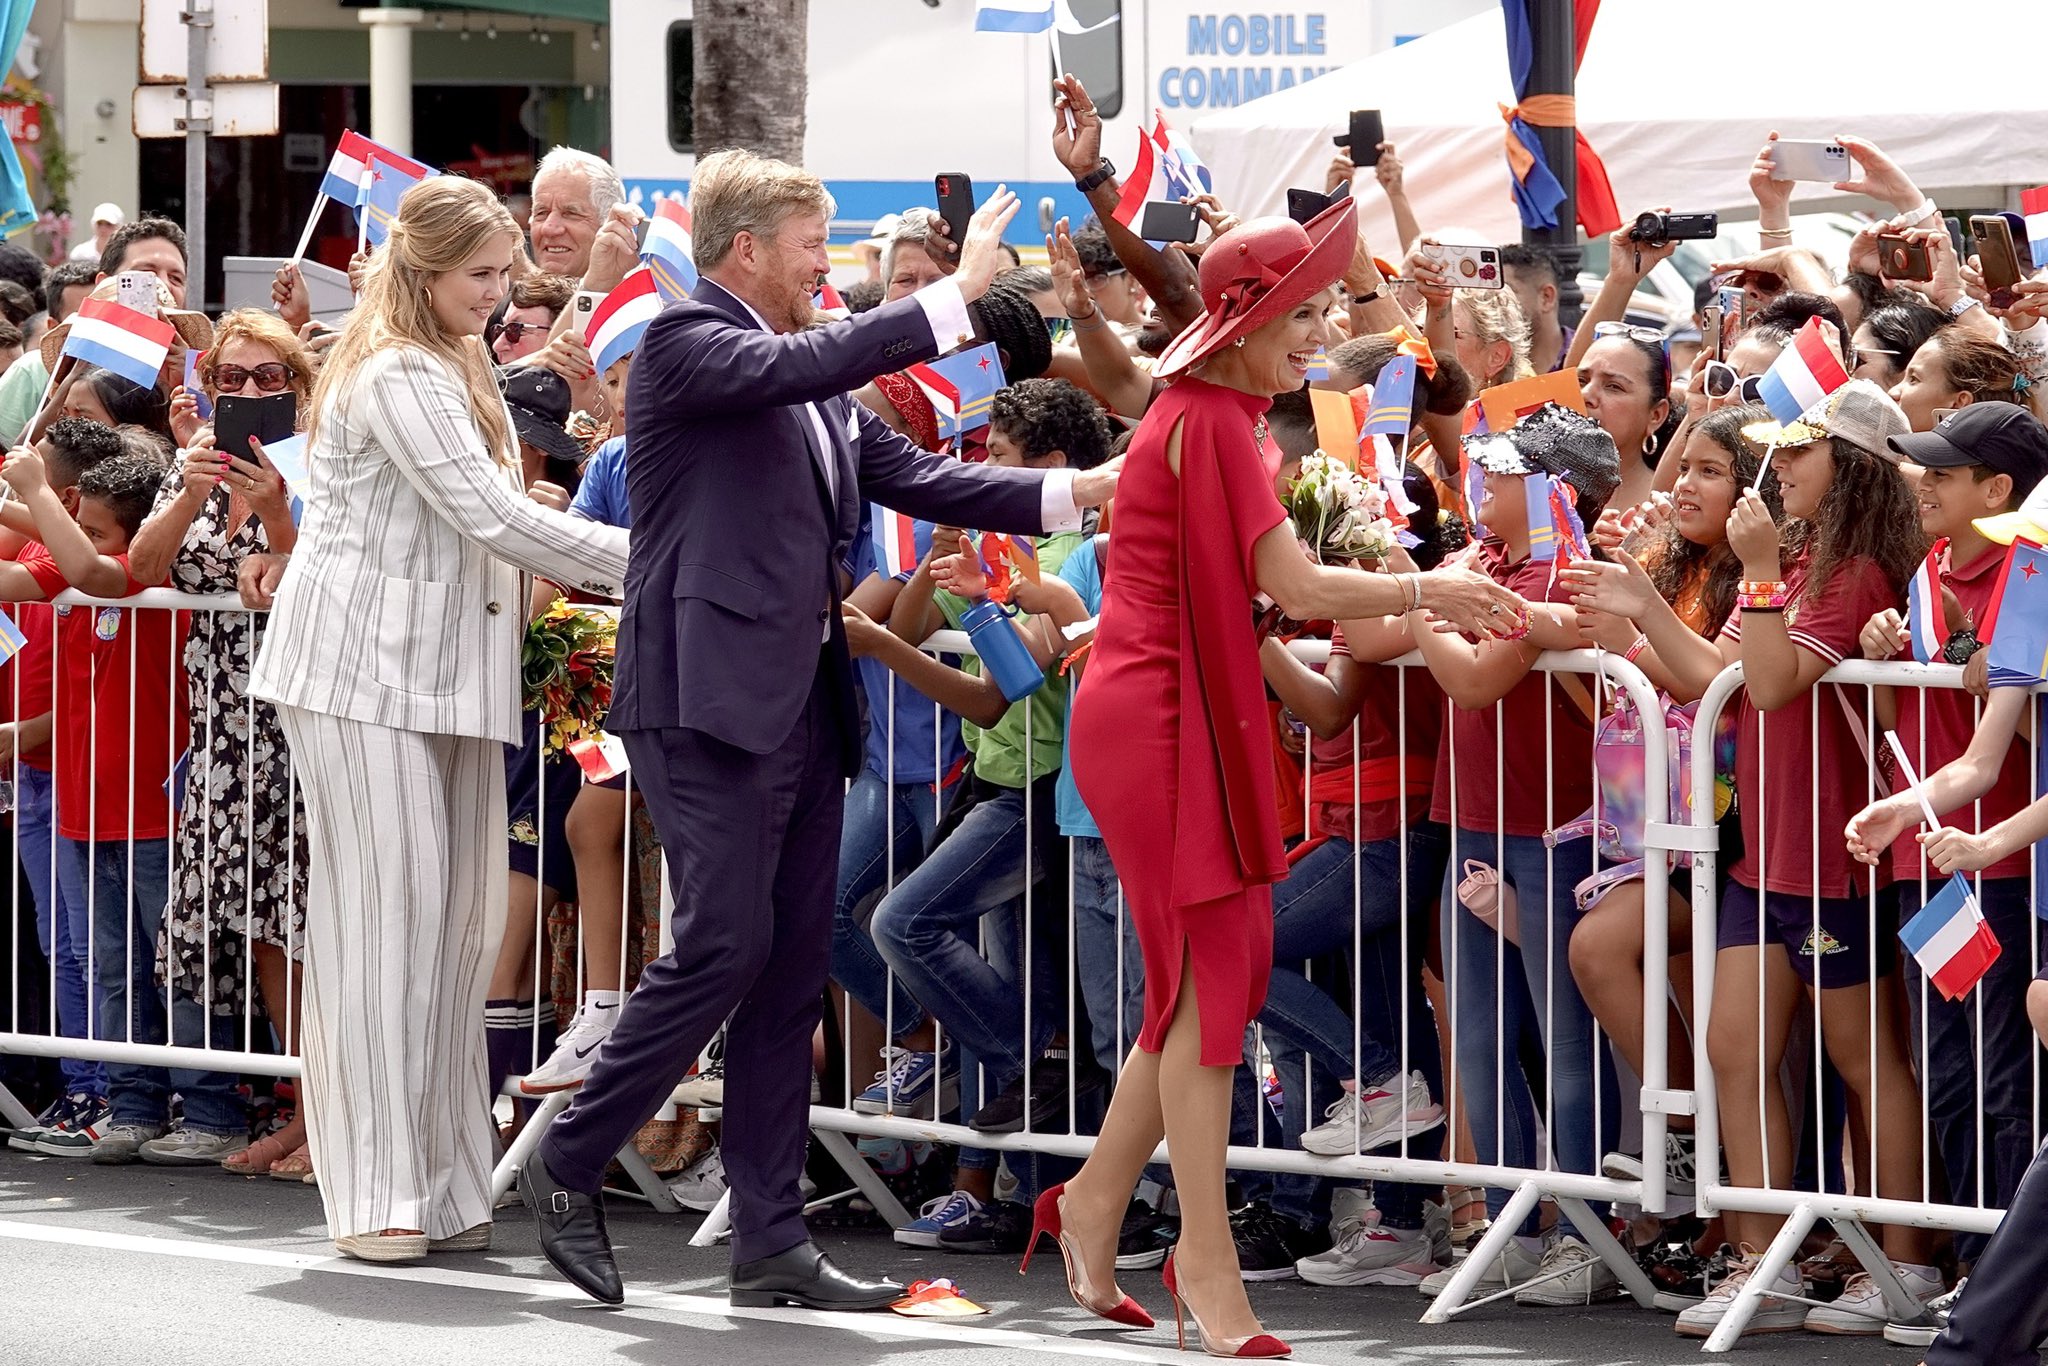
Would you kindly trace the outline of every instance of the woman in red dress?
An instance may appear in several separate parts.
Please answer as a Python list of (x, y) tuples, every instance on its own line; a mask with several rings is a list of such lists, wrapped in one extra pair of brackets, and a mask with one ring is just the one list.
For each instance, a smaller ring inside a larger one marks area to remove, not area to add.
[(1192, 1308), (1203, 1347), (1214, 1356), (1286, 1356), (1287, 1344), (1260, 1332), (1243, 1287), (1227, 1217), (1224, 1168), (1233, 1071), (1271, 975), (1271, 884), (1284, 875), (1252, 599), (1262, 591), (1295, 619), (1355, 619), (1424, 608), (1457, 627), (1506, 629), (1520, 600), (1466, 569), (1396, 575), (1318, 566), (1306, 556), (1286, 522), (1262, 453), (1262, 417), (1274, 395), (1302, 387), (1312, 356), (1328, 339), (1326, 316), (1356, 243), (1355, 206), (1347, 199), (1304, 226), (1279, 217), (1253, 221), (1218, 237), (1202, 256), (1199, 278), (1206, 312), (1164, 355), (1158, 375), (1176, 381), (1152, 404), (1129, 450), (1117, 500), (1114, 551), (1088, 677), (1070, 722), (1076, 782), (1100, 826), (1124, 886), (1145, 964), (1144, 1027), (1121, 1074), (1103, 1132), (1082, 1171), (1038, 1200), (1037, 1227), (1058, 1239), (1076, 1303), (1118, 1322), (1147, 1327), (1152, 1320), (1113, 1283), (1118, 1226), (1142, 1167), (1165, 1137), (1182, 1211), (1181, 1241), (1164, 1268), (1179, 1327), (1181, 1304)]

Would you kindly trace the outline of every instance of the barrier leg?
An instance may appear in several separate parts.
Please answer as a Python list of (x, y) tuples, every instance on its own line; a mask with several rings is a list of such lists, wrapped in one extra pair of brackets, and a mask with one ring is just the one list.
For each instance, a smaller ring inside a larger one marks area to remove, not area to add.
[(493, 1171), (491, 1185), (493, 1202), (503, 1199), (511, 1187), (519, 1169), (536, 1148), (548, 1125), (569, 1103), (572, 1093), (564, 1091), (550, 1094), (542, 1100), (537, 1110), (502, 1156)]
[(1803, 1202), (1797, 1205), (1706, 1342), (1704, 1351), (1724, 1354), (1732, 1349), (1761, 1304), (1767, 1288), (1775, 1284), (1782, 1270), (1793, 1263), (1804, 1239), (1816, 1222), (1816, 1212), (1810, 1204)]
[(1511, 1294), (1520, 1287), (1511, 1285), (1501, 1291), (1469, 1304), (1465, 1300), (1478, 1285), (1487, 1268), (1502, 1255), (1509, 1241), (1536, 1206), (1542, 1192), (1534, 1181), (1526, 1181), (1518, 1187), (1479, 1244), (1470, 1252), (1449, 1283), (1422, 1316), (1420, 1322), (1439, 1325), (1449, 1322), (1458, 1314)]
[(7, 1126), (17, 1128), (25, 1127), (33, 1123), (35, 1117), (4, 1084), (0, 1084), (0, 1118)]
[(1892, 1321), (1904, 1323), (1925, 1323), (1930, 1321), (1924, 1306), (1907, 1291), (1888, 1257), (1863, 1224), (1855, 1220), (1834, 1220), (1834, 1226), (1837, 1234), (1851, 1250), (1882, 1292)]
[(1611, 1233), (1606, 1222), (1597, 1218), (1582, 1199), (1559, 1196), (1555, 1201), (1579, 1235), (1613, 1272), (1624, 1289), (1645, 1309), (1654, 1309), (1655, 1288), (1638, 1262)]
[(683, 1207), (674, 1197), (661, 1177), (630, 1143), (616, 1154), (615, 1159), (629, 1178), (656, 1212), (670, 1215), (682, 1213)]
[(892, 1229), (900, 1228), (912, 1221), (913, 1217), (891, 1189), (860, 1154), (856, 1145), (843, 1133), (834, 1130), (815, 1129), (812, 1136), (835, 1161)]
[(709, 1247), (714, 1245), (730, 1231), (730, 1191), (726, 1190), (720, 1197), (716, 1204), (706, 1215), (700, 1226), (692, 1235), (689, 1241), (692, 1247)]

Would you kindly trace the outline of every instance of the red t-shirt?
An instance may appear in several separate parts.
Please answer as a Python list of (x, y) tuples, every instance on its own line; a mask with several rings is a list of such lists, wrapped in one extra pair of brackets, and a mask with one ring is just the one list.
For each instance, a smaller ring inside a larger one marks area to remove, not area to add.
[[(1404, 816), (1409, 825), (1426, 818), (1441, 735), (1445, 697), (1426, 670), (1354, 662), (1367, 676), (1355, 737), (1351, 732), (1312, 743), (1309, 779), (1312, 832), (1365, 843), (1398, 838)], [(1331, 657), (1351, 656), (1340, 626), (1332, 632)]]
[[(54, 669), (52, 609), (44, 603), (18, 603), (8, 605), (5, 615), (11, 617), (26, 641), (12, 660), (12, 671), (0, 672), (0, 722), (36, 718), (52, 711), (54, 700)], [(48, 773), (53, 764), (52, 744), (47, 743), (19, 753), (20, 763)]]
[[(1453, 705), (1441, 746), (1431, 810), (1433, 820), (1452, 821), (1451, 794), (1455, 783), (1457, 828), (1537, 837), (1582, 815), (1592, 807), (1592, 725), (1587, 712), (1571, 696), (1572, 677), (1533, 669), (1496, 704), (1472, 711)], [(1507, 566), (1495, 542), (1486, 545), (1485, 571), (1529, 602), (1569, 602), (1570, 594), (1561, 582), (1554, 582), (1549, 561), (1528, 560)], [(1591, 699), (1582, 677), (1575, 685)], [(1547, 765), (1551, 775), (1547, 790), (1543, 775)], [(1506, 815), (1497, 819), (1497, 797)]]
[[(1844, 833), (1849, 817), (1868, 803), (1873, 779), (1858, 738), (1865, 726), (1865, 689), (1821, 683), (1806, 696), (1768, 713), (1757, 711), (1744, 690), (1737, 706), (1736, 786), (1745, 851), (1729, 875), (1744, 886), (1800, 896), (1852, 897), (1893, 880), (1885, 863), (1872, 870), (1848, 855)], [(1862, 558), (1839, 563), (1819, 597), (1805, 596), (1806, 560), (1788, 565), (1785, 578), (1791, 600), (1783, 613), (1791, 642), (1835, 665), (1856, 651), (1861, 630), (1875, 612), (1898, 606), (1899, 591), (1876, 562)], [(1722, 637), (1740, 642), (1740, 609), (1722, 629)], [(1767, 793), (1761, 777), (1767, 766), (1771, 777)]]
[[(176, 760), (187, 741), (187, 704), (180, 669), (187, 623), (186, 614), (154, 609), (59, 607), (54, 609), (59, 670), (54, 724), (57, 829), (64, 838), (96, 841), (169, 838), (175, 824), (174, 796), (167, 788)], [(18, 558), (49, 596), (70, 587), (45, 546), (31, 543)], [(131, 578), (122, 596), (138, 593), (146, 587)], [(126, 555), (116, 557), (126, 571)]]
[[(1963, 690), (1943, 688), (1898, 688), (1897, 692), (1897, 732), (1917, 774), (1923, 777), (1962, 756), (1977, 729), (1978, 701)], [(1991, 790), (1978, 802), (1943, 816), (1945, 821), (1967, 831), (1980, 831), (2012, 816), (2030, 803), (2032, 795), (2027, 745), (2018, 742), (2010, 748)], [(1966, 565), (1955, 567), (1946, 549), (1938, 562), (1940, 583), (1953, 591), (1971, 628), (1982, 623), (2006, 556), (1994, 545)], [(1924, 862), (1915, 822), (1893, 846), (1892, 875), (1900, 880), (1920, 878)], [(2024, 849), (1984, 869), (1983, 877), (2027, 877), (2031, 866), (2031, 851)], [(1943, 876), (1929, 864), (1923, 868), (1930, 885), (1939, 885)], [(1908, 786), (1902, 774), (1894, 774), (1894, 791), (1903, 791)], [(1911, 660), (1911, 650), (1905, 649), (1895, 658)]]

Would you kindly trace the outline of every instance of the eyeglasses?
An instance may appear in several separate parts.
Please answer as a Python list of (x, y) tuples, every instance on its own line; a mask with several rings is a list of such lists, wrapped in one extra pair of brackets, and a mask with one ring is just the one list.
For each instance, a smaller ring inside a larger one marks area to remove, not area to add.
[(1705, 366), (1703, 385), (1709, 397), (1722, 398), (1734, 392), (1743, 403), (1760, 401), (1761, 376), (1742, 377), (1731, 364), (1711, 359)]
[(1634, 325), (1621, 321), (1607, 321), (1596, 324), (1593, 335), (1598, 339), (1619, 336), (1661, 348), (1664, 344), (1664, 334), (1656, 329)]
[(273, 393), (282, 391), (290, 385), (293, 371), (281, 362), (267, 362), (251, 368), (228, 365), (217, 366), (211, 374), (217, 390), (224, 392), (240, 391), (254, 378), (260, 392)]
[(504, 322), (501, 326), (500, 333), (513, 345), (519, 345), (527, 331), (539, 331), (551, 325), (525, 321), (514, 320)]

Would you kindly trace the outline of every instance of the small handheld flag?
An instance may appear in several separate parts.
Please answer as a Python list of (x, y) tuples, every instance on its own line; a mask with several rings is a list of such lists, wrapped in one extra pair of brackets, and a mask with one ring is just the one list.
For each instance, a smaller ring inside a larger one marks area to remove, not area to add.
[(202, 420), (211, 418), (213, 414), (213, 405), (206, 395), (198, 371), (204, 352), (189, 348), (185, 351), (183, 386), (196, 405), (196, 413)]
[(591, 316), (590, 335), (586, 340), (600, 374), (636, 348), (643, 333), (663, 307), (653, 275), (645, 266), (635, 269), (599, 303)]
[(1155, 108), (1155, 122), (1149, 135), (1158, 152), (1161, 164), (1175, 197), (1185, 197), (1210, 192), (1213, 183), (1211, 174), (1188, 139), (1169, 125), (1161, 111)]
[(1364, 434), (1406, 438), (1412, 426), (1413, 404), (1417, 359), (1410, 355), (1397, 355), (1383, 366), (1373, 387), (1371, 407), (1362, 430)]
[(264, 457), (278, 472), (293, 493), (301, 495), (308, 491), (310, 484), (310, 468), (305, 437), (303, 433), (263, 446)]
[(912, 378), (932, 397), (942, 439), (955, 437), (987, 425), (996, 393), (1006, 384), (997, 349), (992, 343), (987, 343), (910, 368)]
[[(1952, 876), (1913, 918), (1900, 927), (1899, 937), (1946, 1000), (1959, 1000), (1980, 982), (2000, 956), (2001, 948), (1966, 880), (1959, 873)], [(1885, 737), (1898, 765), (1900, 775), (1918, 800), (1930, 831), (1942, 828), (1896, 731), (1887, 731)]]
[(1947, 537), (1936, 542), (1910, 581), (1906, 619), (1913, 657), (1919, 663), (1930, 663), (1940, 659), (1946, 638), (1945, 621), (1937, 571), (1940, 556), (1948, 544)]
[(1988, 682), (1992, 687), (2029, 686), (2048, 681), (2048, 549), (2024, 537), (2016, 537), (2012, 543), (1979, 632), (1987, 641)]
[(1512, 428), (1521, 418), (1543, 406), (1547, 402), (1554, 402), (1583, 414), (1586, 402), (1574, 372), (1560, 371), (1502, 384), (1482, 391), (1477, 403), (1489, 430), (1503, 433)]
[(870, 530), (874, 545), (877, 570), (886, 578), (906, 582), (930, 553), (934, 530), (933, 523), (918, 520), (878, 504), (870, 504)]
[(627, 772), (630, 766), (622, 740), (600, 730), (595, 739), (586, 737), (571, 741), (566, 748), (591, 783), (601, 783), (609, 781)]
[(1565, 557), (1571, 560), (1584, 560), (1592, 558), (1589, 541), (1569, 485), (1564, 479), (1551, 478), (1548, 491), (1549, 517), (1557, 532), (1561, 548)]
[(1538, 473), (1525, 476), (1522, 481), (1525, 493), (1529, 548), (1529, 559), (1536, 561), (1554, 561), (1557, 557), (1561, 540), (1558, 525), (1552, 513), (1552, 482), (1549, 475)]
[(22, 632), (12, 616), (7, 614), (0, 614), (0, 663), (10, 662), (28, 643), (26, 635)]
[(176, 334), (172, 325), (111, 300), (87, 299), (71, 318), (61, 354), (104, 368), (143, 388), (154, 388)]
[(822, 285), (813, 301), (814, 310), (829, 321), (845, 320), (851, 316), (851, 311), (835, 288), (828, 279)]
[(1347, 395), (1326, 389), (1309, 389), (1308, 393), (1314, 420), (1317, 443), (1321, 450), (1348, 465), (1356, 466), (1355, 452), (1360, 440), (1354, 406)]
[(2037, 268), (2048, 263), (2048, 185), (2021, 191), (2020, 209), (2024, 218), (2033, 262)]
[(1806, 410), (1849, 382), (1849, 376), (1836, 349), (1828, 342), (1819, 318), (1809, 319), (1759, 381), (1759, 397), (1781, 425), (1796, 421)]
[(1327, 351), (1325, 347), (1319, 345), (1310, 359), (1306, 374), (1307, 380), (1328, 380), (1330, 375)]
[(1054, 22), (1054, 0), (977, 0), (975, 28), (979, 31), (1018, 33), (1036, 33), (1051, 30)]
[(408, 190), (425, 179), (440, 173), (425, 165), (380, 149), (365, 169), (368, 182), (364, 185), (358, 211), (362, 218), (362, 230), (370, 245), (380, 245), (388, 238), (390, 226), (397, 216), (400, 197)]
[(674, 302), (686, 296), (697, 285), (698, 275), (693, 258), (693, 243), (689, 213), (681, 200), (670, 197), (661, 199), (649, 220), (640, 256), (653, 276), (659, 292), (665, 302)]
[(1175, 196), (1160, 150), (1148, 132), (1141, 128), (1136, 154), (1131, 171), (1122, 183), (1120, 197), (1110, 215), (1126, 228), (1133, 228), (1146, 202), (1154, 201), (1173, 201)]

